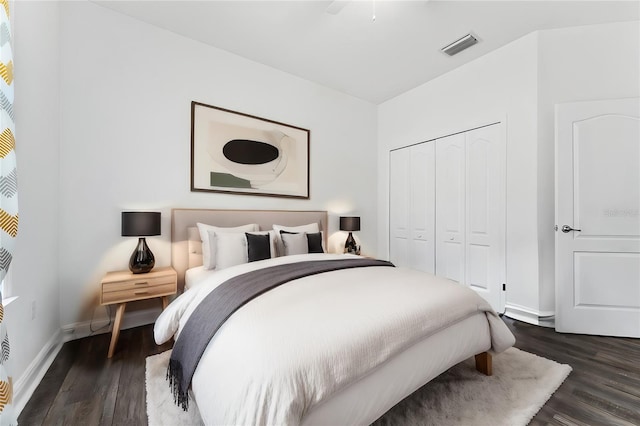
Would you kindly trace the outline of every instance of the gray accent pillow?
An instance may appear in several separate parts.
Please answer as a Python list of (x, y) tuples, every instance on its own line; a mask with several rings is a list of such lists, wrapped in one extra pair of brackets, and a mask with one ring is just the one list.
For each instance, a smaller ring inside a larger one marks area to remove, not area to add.
[(212, 231), (208, 232), (216, 235), (213, 237), (210, 236), (210, 240), (215, 241), (215, 269), (219, 270), (248, 262), (247, 251), (247, 241), (244, 233), (237, 232), (231, 233), (215, 233)]
[(308, 252), (308, 244), (307, 239), (305, 233), (290, 233), (281, 231), (280, 233), (284, 248), (284, 255), (307, 254)]

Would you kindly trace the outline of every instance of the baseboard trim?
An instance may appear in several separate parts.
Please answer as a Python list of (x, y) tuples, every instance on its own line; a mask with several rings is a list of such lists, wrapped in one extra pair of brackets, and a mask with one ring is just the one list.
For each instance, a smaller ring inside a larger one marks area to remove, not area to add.
[(62, 334), (59, 329), (43, 347), (18, 380), (14, 384), (14, 409), (17, 417), (20, 414), (56, 357), (63, 345)]
[(505, 307), (505, 311), (504, 315), (510, 318), (531, 324), (551, 328), (555, 328), (555, 313), (552, 311), (539, 311), (535, 310), (515, 304), (511, 304), (507, 303)]
[[(113, 320), (109, 321), (108, 319), (104, 318), (96, 322), (87, 321), (68, 324), (62, 327), (63, 341), (66, 342), (94, 335), (106, 333), (111, 333), (113, 326)], [(154, 323), (161, 312), (161, 308), (154, 308), (150, 309), (138, 310), (127, 313), (126, 310), (122, 321), (121, 330), (137, 327)]]

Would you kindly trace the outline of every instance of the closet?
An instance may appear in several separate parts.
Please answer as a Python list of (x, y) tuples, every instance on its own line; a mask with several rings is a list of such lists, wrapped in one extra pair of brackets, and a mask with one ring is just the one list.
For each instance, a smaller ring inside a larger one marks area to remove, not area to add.
[(497, 123), (396, 150), (390, 151), (390, 260), (397, 265), (434, 273), (470, 287), (480, 294), (497, 310), (502, 310), (504, 302), (502, 285), (505, 281), (505, 244), (506, 206), (505, 199), (506, 187), (505, 170), (506, 154), (502, 123)]

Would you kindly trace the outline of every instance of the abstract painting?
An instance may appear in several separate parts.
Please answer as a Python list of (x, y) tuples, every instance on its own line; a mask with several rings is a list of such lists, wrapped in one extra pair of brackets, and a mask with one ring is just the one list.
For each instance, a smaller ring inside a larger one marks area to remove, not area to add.
[(193, 101), (191, 105), (191, 191), (207, 191), (240, 194), (300, 198), (309, 199), (309, 150), (310, 130), (250, 115), (200, 103)]

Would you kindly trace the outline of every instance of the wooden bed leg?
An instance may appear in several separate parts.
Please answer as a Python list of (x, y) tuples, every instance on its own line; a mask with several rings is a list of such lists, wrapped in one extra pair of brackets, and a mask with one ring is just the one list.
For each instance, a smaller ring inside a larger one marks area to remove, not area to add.
[(479, 354), (475, 355), (476, 370), (488, 376), (492, 376), (492, 356), (488, 352), (484, 352)]

